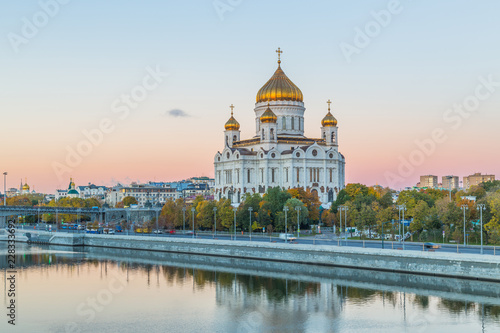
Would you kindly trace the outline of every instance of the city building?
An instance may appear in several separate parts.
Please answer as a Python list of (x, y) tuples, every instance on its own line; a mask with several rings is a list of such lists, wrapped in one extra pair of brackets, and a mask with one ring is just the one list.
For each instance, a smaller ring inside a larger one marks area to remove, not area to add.
[(453, 190), (455, 189), (459, 189), (460, 185), (459, 182), (459, 178), (458, 176), (454, 176), (450, 175), (448, 176), (443, 176), (442, 179), (442, 183), (441, 187), (444, 189), (449, 189)]
[(494, 181), (495, 179), (495, 175), (483, 175), (480, 173), (476, 173), (474, 174), (463, 178), (463, 185), (464, 189), (469, 189), (471, 186), (475, 186), (480, 184), (481, 183), (489, 181)]
[(336, 118), (332, 114), (328, 100), (328, 111), (321, 123), (320, 138), (309, 138), (304, 135), (305, 109), (302, 92), (285, 74), (281, 67), (280, 52), (278, 48), (278, 68), (269, 80), (257, 93), (255, 108), (255, 136), (248, 139), (240, 139), (240, 126), (233, 114), (234, 108), (231, 104), (231, 116), (225, 125), (223, 150), (216, 153), (214, 158), (215, 180), (215, 199), (228, 198), (238, 204), (245, 193), (265, 193), (267, 189), (278, 186), (285, 189), (302, 187), (318, 194), (320, 200), (324, 203), (332, 202), (345, 184), (345, 159), (338, 149), (338, 130)]
[(105, 199), (105, 198), (107, 191), (107, 187), (105, 186), (98, 186), (90, 183), (89, 182), (87, 186), (78, 186), (77, 189), (80, 198), (84, 199), (95, 198), (101, 200)]
[(182, 196), (180, 194), (174, 187), (164, 187), (152, 186), (148, 184), (132, 184), (128, 187), (118, 186), (109, 189), (105, 199), (107, 204), (112, 207), (116, 206), (117, 203), (122, 201), (126, 196), (134, 197), (137, 201), (139, 206), (145, 206), (148, 202), (153, 205), (158, 204), (164, 204), (167, 200), (172, 199), (174, 200)]
[(420, 176), (420, 180), (419, 184), (417, 184), (418, 187), (423, 188), (437, 188), (438, 186), (438, 177), (433, 175), (423, 175), (425, 176)]

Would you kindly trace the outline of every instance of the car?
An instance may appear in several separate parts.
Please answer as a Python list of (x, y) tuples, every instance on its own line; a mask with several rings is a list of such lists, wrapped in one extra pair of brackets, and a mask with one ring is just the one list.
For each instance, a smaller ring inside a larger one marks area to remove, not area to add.
[(188, 235), (192, 235), (195, 233), (191, 230), (189, 230), (184, 233)]
[(290, 234), (280, 233), (279, 238), (286, 241), (295, 241), (296, 239), (296, 237), (292, 234)]
[(173, 229), (169, 231), (170, 234), (174, 234), (177, 232), (175, 231), (177, 230)]
[(158, 229), (159, 230), (153, 230), (153, 233), (156, 234), (163, 234), (163, 231)]
[(430, 242), (426, 242), (425, 244), (424, 242), (424, 247), (427, 249), (437, 249), (441, 247), (437, 244), (432, 243)]

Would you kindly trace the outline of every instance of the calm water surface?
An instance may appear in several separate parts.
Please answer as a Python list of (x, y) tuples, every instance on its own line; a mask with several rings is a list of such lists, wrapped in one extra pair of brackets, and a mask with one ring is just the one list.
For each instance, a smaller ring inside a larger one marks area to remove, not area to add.
[[(0, 332), (399, 332), (500, 332), (500, 300), (498, 296), (499, 285), (416, 277), (400, 276), (377, 273), (309, 267), (310, 273), (296, 272), (292, 265), (271, 264), (207, 257), (98, 249), (86, 249), (82, 252), (74, 252), (72, 248), (42, 247), (17, 244), (18, 271), (17, 276), (17, 326), (9, 326), (4, 314), (0, 323)], [(6, 292), (6, 244), (0, 243), (2, 275), (2, 302), (5, 309), (8, 299)]]

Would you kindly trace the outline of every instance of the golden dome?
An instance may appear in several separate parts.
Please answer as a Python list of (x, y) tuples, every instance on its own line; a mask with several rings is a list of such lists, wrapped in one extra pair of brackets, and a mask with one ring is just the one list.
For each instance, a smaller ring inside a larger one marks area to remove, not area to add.
[(264, 112), (260, 118), (261, 123), (276, 123), (277, 121), (277, 117), (275, 113), (270, 109), (270, 106), (268, 102), (268, 107), (266, 111)]
[(322, 119), (321, 123), (323, 127), (334, 126), (338, 125), (337, 124), (337, 122), (336, 118), (332, 115), (330, 111), (329, 111), (326, 116)]
[(330, 127), (337, 126), (337, 122), (336, 118), (332, 115), (330, 111), (330, 106), (331, 102), (330, 100), (326, 103), (328, 103), (328, 112), (326, 116), (322, 119), (321, 123), (323, 127)]
[(229, 120), (225, 123), (225, 130), (230, 131), (236, 131), (240, 129), (240, 125), (233, 116), (233, 111), (234, 107), (235, 106), (231, 105), (231, 116)]
[[(258, 91), (256, 99), (257, 103), (263, 102), (276, 101), (296, 101), (303, 102), (303, 95), (300, 89), (287, 77), (283, 71), (280, 66), (281, 60), (278, 60), (278, 67), (274, 74), (264, 86)], [(283, 53), (278, 48), (278, 54)]]
[(23, 191), (29, 191), (30, 189), (30, 188), (28, 184), (24, 184), (22, 188)]

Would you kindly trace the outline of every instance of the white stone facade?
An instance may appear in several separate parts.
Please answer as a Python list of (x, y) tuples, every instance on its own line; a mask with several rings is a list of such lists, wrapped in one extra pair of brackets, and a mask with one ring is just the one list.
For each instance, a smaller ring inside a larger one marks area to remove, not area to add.
[[(240, 136), (239, 124), (235, 127), (233, 116), (226, 124), (226, 131), (224, 131), (224, 149), (216, 154), (214, 159), (215, 177), (215, 199), (230, 198), (234, 204), (240, 202), (242, 197), (245, 193), (265, 193), (270, 188), (279, 186), (284, 189), (288, 189), (301, 187), (317, 193), (321, 202), (326, 203), (331, 202), (336, 199), (338, 192), (345, 187), (345, 159), (338, 149), (338, 130), (337, 123), (320, 127), (319, 138), (308, 138), (304, 136), (304, 117), (305, 107), (302, 101), (279, 100), (279, 97), (274, 100), (255, 103), (256, 135), (251, 139), (241, 141)], [(275, 121), (264, 121), (260, 118), (268, 108), (274, 113)], [(233, 118), (230, 128), (227, 126)]]

